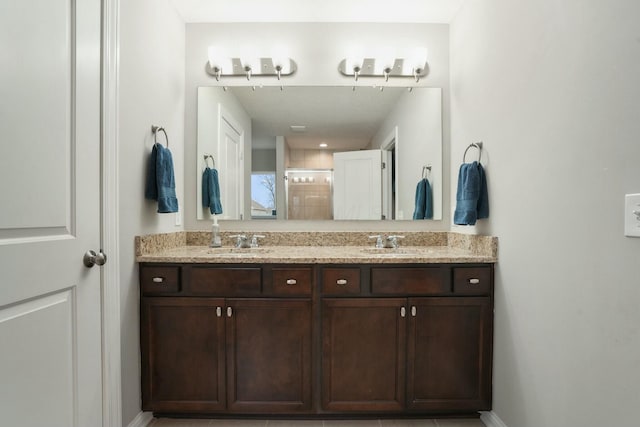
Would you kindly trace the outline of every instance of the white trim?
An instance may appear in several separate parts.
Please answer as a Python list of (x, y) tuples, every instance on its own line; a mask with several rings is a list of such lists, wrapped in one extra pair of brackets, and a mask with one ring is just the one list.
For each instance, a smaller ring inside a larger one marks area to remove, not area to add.
[(488, 427), (508, 427), (498, 416), (495, 412), (491, 411), (492, 412), (481, 412), (481, 421)]
[(108, 261), (102, 268), (102, 337), (103, 427), (122, 426), (121, 355), (119, 262), (118, 185), (117, 139), (118, 131), (118, 102), (119, 24), (119, 0), (102, 0), (103, 40), (102, 44), (101, 141), (101, 204), (101, 248), (108, 257)]
[(145, 427), (149, 425), (154, 420), (153, 416), (151, 412), (140, 412), (128, 425), (127, 427)]

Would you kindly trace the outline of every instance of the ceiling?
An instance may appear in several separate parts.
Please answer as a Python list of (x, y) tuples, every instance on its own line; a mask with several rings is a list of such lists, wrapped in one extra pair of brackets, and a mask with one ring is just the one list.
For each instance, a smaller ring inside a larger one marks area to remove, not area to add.
[[(367, 147), (384, 119), (394, 107), (401, 96), (408, 91), (404, 88), (387, 88), (383, 91), (369, 87), (359, 87), (354, 91), (351, 87), (311, 86), (307, 87), (291, 86), (281, 91), (279, 87), (256, 87), (255, 90), (249, 87), (234, 87), (228, 89), (238, 100), (252, 120), (252, 131), (254, 139), (254, 148), (270, 148), (264, 146), (256, 147), (256, 138), (278, 135), (285, 136), (290, 149), (318, 149), (321, 142), (327, 143), (330, 150), (355, 150)], [(291, 125), (307, 127), (304, 132), (291, 131)]]
[(462, 5), (467, 0), (304, 0), (169, 0), (187, 23), (219, 22), (349, 22), (438, 23), (450, 23)]

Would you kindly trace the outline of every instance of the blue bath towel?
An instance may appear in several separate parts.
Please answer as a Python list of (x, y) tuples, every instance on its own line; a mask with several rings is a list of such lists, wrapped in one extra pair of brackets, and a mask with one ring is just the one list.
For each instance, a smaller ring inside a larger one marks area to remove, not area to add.
[(178, 212), (178, 202), (175, 191), (175, 181), (173, 164), (171, 152), (160, 144), (155, 143), (153, 147), (149, 160), (145, 189), (145, 198), (158, 201), (157, 213), (169, 213)]
[(417, 184), (415, 196), (415, 209), (413, 215), (413, 220), (429, 219), (433, 219), (433, 209), (432, 190), (429, 182), (426, 178), (422, 178)]
[(474, 225), (478, 219), (488, 218), (489, 214), (489, 208), (486, 178), (482, 165), (475, 161), (472, 163), (465, 163), (461, 165), (458, 176), (458, 182), (456, 198), (457, 203), (454, 215), (454, 224), (459, 225)]
[(223, 211), (220, 199), (220, 194), (218, 174), (218, 170), (206, 167), (203, 173), (202, 182), (202, 203), (204, 207), (209, 207), (211, 214), (222, 214)]

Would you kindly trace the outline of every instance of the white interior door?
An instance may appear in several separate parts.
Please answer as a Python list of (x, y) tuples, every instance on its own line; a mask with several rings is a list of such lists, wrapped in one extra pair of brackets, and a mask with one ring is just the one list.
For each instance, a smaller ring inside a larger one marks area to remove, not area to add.
[(334, 153), (334, 219), (341, 219), (380, 220), (382, 215), (382, 150), (363, 150), (362, 151), (344, 152)]
[(83, 266), (83, 255), (88, 249), (100, 251), (100, 52), (101, 0), (27, 0), (0, 2), (0, 39), (3, 43), (0, 58), (0, 191), (3, 200), (0, 215), (0, 424), (8, 426), (37, 427), (101, 426), (102, 420), (100, 268)]
[(221, 200), (223, 211), (221, 218), (226, 219), (242, 219), (243, 208), (244, 190), (243, 178), (244, 174), (243, 155), (243, 130), (230, 115), (220, 106), (219, 112), (220, 134), (218, 152), (218, 160), (215, 162), (218, 167)]

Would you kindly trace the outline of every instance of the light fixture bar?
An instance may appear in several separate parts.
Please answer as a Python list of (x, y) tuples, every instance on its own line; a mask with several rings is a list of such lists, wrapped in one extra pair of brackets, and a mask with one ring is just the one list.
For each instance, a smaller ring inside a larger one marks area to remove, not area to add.
[[(347, 67), (347, 59), (342, 60), (339, 65), (338, 70), (342, 75), (354, 78), (356, 81), (361, 77), (373, 77), (384, 78), (386, 82), (391, 78), (415, 78), (417, 83), (420, 78), (428, 76), (429, 71), (429, 67), (426, 60), (415, 67), (408, 67), (409, 60), (399, 58), (394, 60), (393, 66), (376, 67), (376, 58), (365, 58), (360, 66), (355, 65), (352, 69)], [(381, 68), (382, 72), (377, 70)]]
[(235, 58), (230, 58), (224, 62), (229, 65), (220, 67), (211, 65), (211, 60), (206, 62), (205, 67), (206, 73), (218, 80), (222, 77), (244, 77), (249, 80), (253, 77), (274, 77), (279, 78), (293, 75), (297, 70), (297, 64), (291, 59), (284, 60), (284, 64), (274, 62), (273, 58), (260, 58), (253, 66), (244, 62), (240, 57)]

